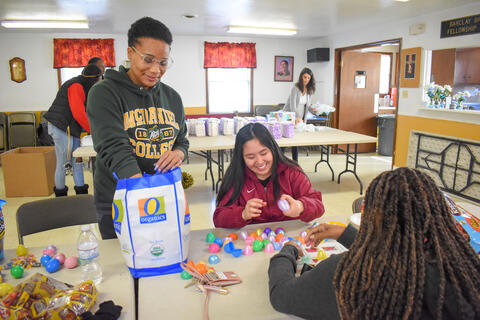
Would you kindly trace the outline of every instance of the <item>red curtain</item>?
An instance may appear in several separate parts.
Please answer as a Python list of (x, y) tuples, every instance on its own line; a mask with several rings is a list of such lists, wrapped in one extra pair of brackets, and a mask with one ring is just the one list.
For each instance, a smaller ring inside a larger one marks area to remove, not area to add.
[(205, 42), (204, 57), (204, 68), (256, 68), (256, 54), (255, 43), (231, 43), (223, 42), (215, 43)]
[(85, 66), (90, 58), (95, 57), (101, 57), (107, 67), (115, 67), (115, 62), (114, 39), (54, 39), (54, 68), (73, 67), (81, 67)]

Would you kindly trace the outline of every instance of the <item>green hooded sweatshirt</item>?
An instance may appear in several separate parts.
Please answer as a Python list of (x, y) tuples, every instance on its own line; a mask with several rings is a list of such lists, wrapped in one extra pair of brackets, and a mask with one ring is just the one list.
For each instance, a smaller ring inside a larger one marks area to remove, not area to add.
[(111, 204), (116, 187), (116, 180), (113, 173), (120, 179), (128, 178), (137, 173), (154, 173), (154, 166), (164, 151), (178, 149), (187, 156), (189, 143), (186, 137), (187, 131), (183, 103), (178, 93), (170, 87), (160, 82), (148, 90), (142, 88), (133, 83), (126, 73), (129, 70), (120, 65), (119, 71), (107, 70), (105, 74), (105, 79), (94, 86), (89, 93), (87, 103), (87, 115), (89, 120), (94, 147), (97, 154), (94, 181), (95, 203), (104, 205)]

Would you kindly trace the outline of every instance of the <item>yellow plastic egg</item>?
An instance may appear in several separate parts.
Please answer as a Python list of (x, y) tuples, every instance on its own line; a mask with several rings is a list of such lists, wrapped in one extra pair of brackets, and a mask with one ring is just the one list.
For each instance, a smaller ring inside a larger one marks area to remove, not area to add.
[(260, 228), (259, 227), (256, 231), (256, 233), (259, 237), (263, 232), (261, 228)]
[(16, 251), (16, 255), (19, 256), (24, 256), (28, 254), (28, 249), (23, 246), (25, 245), (19, 244)]
[(13, 285), (9, 283), (0, 283), (0, 297), (4, 297), (6, 295), (11, 291), (14, 289)]
[(327, 256), (326, 252), (322, 249), (320, 249), (317, 254), (317, 260), (323, 260), (327, 258)]

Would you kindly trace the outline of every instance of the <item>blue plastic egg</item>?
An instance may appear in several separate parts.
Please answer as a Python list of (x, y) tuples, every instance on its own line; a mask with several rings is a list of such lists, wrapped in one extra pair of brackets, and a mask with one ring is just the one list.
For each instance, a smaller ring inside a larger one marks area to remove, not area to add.
[(60, 262), (58, 259), (54, 258), (50, 260), (49, 260), (45, 266), (46, 270), (50, 273), (53, 273), (59, 270), (60, 266)]
[(208, 259), (209, 264), (214, 265), (214, 264), (218, 264), (220, 261), (219, 257), (218, 256), (214, 254), (215, 255), (210, 255)]
[(282, 244), (278, 242), (272, 242), (275, 250), (277, 251), (281, 249), (282, 248)]
[(235, 248), (233, 242), (229, 241), (231, 242), (226, 243), (224, 247), (224, 251), (227, 253), (232, 253), (232, 252)]
[(46, 264), (53, 258), (50, 255), (43, 255), (40, 260), (40, 261), (43, 267), (44, 266), (45, 268)]
[(240, 257), (242, 254), (242, 249), (239, 248), (237, 249), (232, 250), (231, 254), (235, 257)]
[(216, 238), (214, 241), (214, 243), (218, 244), (218, 245), (221, 249), (223, 245), (223, 242), (221, 238)]

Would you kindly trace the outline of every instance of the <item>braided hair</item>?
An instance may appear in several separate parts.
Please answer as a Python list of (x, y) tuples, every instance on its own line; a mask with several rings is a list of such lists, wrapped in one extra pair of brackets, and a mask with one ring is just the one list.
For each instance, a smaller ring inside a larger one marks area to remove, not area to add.
[[(334, 283), (339, 313), (343, 319), (419, 319), (422, 313), (423, 297), (427, 263), (434, 266), (439, 270), (438, 297), (434, 317), (441, 320), (446, 294), (453, 294), (456, 301), (464, 300), (472, 306), (476, 315), (480, 315), (480, 261), (471, 246), (458, 231), (442, 193), (429, 176), (417, 170), (406, 168), (400, 168), (395, 170), (382, 173), (371, 182), (366, 193), (364, 210), (358, 235), (348, 252), (339, 263), (334, 279)], [(452, 286), (453, 292), (445, 292), (447, 280)], [(459, 314), (459, 318), (466, 318), (465, 314)], [(465, 313), (463, 308), (459, 308), (461, 313)]]

